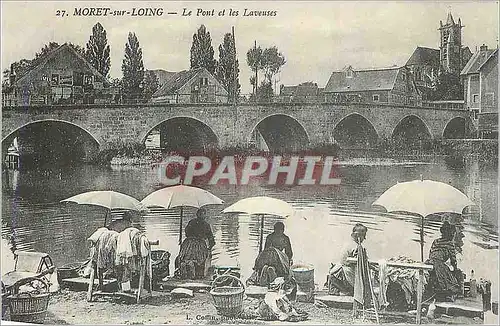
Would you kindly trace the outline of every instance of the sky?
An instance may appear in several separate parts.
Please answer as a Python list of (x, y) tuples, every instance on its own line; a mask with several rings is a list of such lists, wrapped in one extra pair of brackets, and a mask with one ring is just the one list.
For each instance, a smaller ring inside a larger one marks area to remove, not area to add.
[[(417, 46), (439, 48), (439, 20), (445, 21), (450, 10), (456, 22), (460, 17), (464, 26), (462, 33), (462, 42), (474, 52), (483, 43), (491, 47), (498, 47), (499, 10), (497, 1), (468, 1), (456, 2), (434, 1), (361, 1), (357, 2), (325, 1), (286, 1), (268, 2), (264, 1), (150, 2), (145, 1), (125, 2), (113, 1), (103, 2), (85, 1), (71, 2), (59, 1), (55, 2), (1, 1), (1, 28), (2, 71), (12, 63), (23, 58), (32, 58), (47, 42), (54, 41), (59, 43), (70, 42), (84, 46), (89, 39), (93, 25), (100, 22), (106, 30), (111, 52), (111, 78), (122, 77), (121, 66), (128, 33), (135, 32), (142, 48), (145, 69), (164, 69), (170, 71), (189, 69), (192, 37), (200, 25), (204, 24), (211, 35), (216, 59), (219, 55), (218, 46), (234, 25), (242, 93), (251, 93), (249, 79), (251, 72), (246, 63), (246, 53), (255, 43), (262, 47), (277, 46), (286, 58), (286, 63), (278, 77), (278, 84), (293, 85), (308, 81), (316, 82), (320, 87), (324, 87), (331, 73), (351, 64), (355, 69), (404, 65)], [(149, 17), (86, 17), (73, 15), (75, 8), (108, 7), (114, 10), (131, 11), (135, 8), (163, 8), (163, 16)], [(276, 17), (242, 16), (245, 9), (249, 11), (276, 11)], [(215, 12), (216, 16), (196, 16), (198, 9)], [(56, 16), (56, 10), (65, 10), (69, 15), (65, 17)], [(192, 16), (181, 16), (184, 8), (193, 11)], [(240, 12), (237, 17), (229, 17), (229, 9)], [(217, 16), (218, 12), (224, 9), (226, 16)], [(167, 15), (167, 12), (177, 12), (177, 15)]]

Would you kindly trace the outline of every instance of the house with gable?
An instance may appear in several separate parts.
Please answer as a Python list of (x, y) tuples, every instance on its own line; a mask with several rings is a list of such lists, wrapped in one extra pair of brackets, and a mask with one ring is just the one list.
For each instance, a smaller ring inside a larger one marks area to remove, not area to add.
[(69, 45), (65, 43), (43, 56), (33, 61), (31, 69), (19, 77), (12, 70), (9, 80), (9, 85), (2, 93), (2, 105), (7, 106), (22, 106), (45, 105), (109, 103), (113, 103), (115, 94), (107, 79), (103, 76), (83, 57)]
[(181, 71), (170, 77), (153, 95), (151, 101), (153, 103), (228, 103), (228, 92), (222, 84), (204, 67), (194, 69)]
[(332, 73), (326, 86), (323, 92), (326, 102), (341, 103), (370, 103), (399, 104), (417, 106), (421, 105), (421, 98), (414, 81), (413, 77), (408, 68), (404, 67), (396, 67), (354, 70), (352, 66), (348, 66), (342, 71), (337, 71)]
[(461, 78), (464, 84), (464, 102), (467, 109), (471, 111), (473, 118), (478, 126), (478, 133), (480, 138), (492, 138), (496, 139), (498, 136), (498, 64), (498, 48), (494, 49), (488, 49), (487, 45), (482, 45), (479, 51), (475, 53), (463, 69), (461, 73)]

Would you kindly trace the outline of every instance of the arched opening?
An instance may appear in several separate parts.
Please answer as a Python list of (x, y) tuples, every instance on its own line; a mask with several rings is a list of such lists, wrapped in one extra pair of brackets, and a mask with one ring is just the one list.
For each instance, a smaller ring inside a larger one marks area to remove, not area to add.
[(253, 129), (250, 142), (258, 149), (266, 151), (277, 152), (294, 152), (307, 149), (309, 145), (309, 138), (303, 126), (298, 121), (291, 117), (283, 114), (269, 116), (260, 121), (254, 129)]
[(185, 152), (202, 152), (218, 148), (218, 138), (210, 127), (202, 122), (193, 118), (185, 117), (176, 117), (162, 122), (153, 128), (145, 137), (144, 142), (147, 149), (161, 149), (166, 151)]
[(466, 119), (461, 117), (455, 117), (447, 123), (444, 129), (443, 134), (443, 138), (448, 139), (464, 139), (470, 137), (472, 133), (472, 123)]
[(5, 157), (17, 153), (19, 160), (19, 168), (27, 168), (54, 165), (62, 166), (72, 164), (76, 162), (89, 162), (95, 159), (99, 151), (99, 144), (95, 138), (88, 132), (77, 125), (63, 121), (51, 120), (43, 120), (27, 124), (19, 128), (7, 136), (2, 142), (2, 148), (4, 155), (4, 159), (9, 159)]
[(335, 142), (343, 149), (363, 149), (375, 147), (378, 139), (378, 134), (373, 126), (366, 118), (359, 114), (351, 114), (340, 121), (335, 127), (333, 133)]
[(431, 134), (425, 123), (418, 117), (414, 115), (409, 115), (411, 116), (407, 116), (400, 121), (395, 128), (392, 134), (392, 140), (399, 144), (404, 144), (412, 147), (417, 146), (421, 146), (425, 142), (430, 141), (432, 138)]

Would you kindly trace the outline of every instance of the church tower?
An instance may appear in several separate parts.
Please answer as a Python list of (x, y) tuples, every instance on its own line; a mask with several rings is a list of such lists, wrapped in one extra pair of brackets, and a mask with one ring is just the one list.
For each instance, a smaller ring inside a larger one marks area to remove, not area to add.
[(446, 22), (443, 26), (443, 21), (440, 21), (440, 63), (442, 68), (447, 72), (459, 75), (462, 67), (462, 54), (461, 29), (465, 26), (462, 26), (460, 18), (458, 19), (458, 23), (455, 23), (451, 13), (449, 11)]

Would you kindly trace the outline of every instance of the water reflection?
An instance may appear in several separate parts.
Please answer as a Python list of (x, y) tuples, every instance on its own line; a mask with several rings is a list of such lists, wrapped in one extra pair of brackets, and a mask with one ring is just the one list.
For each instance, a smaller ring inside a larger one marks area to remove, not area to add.
[[(210, 207), (207, 221), (211, 224), (217, 243), (213, 250), (213, 261), (217, 264), (240, 264), (244, 278), (250, 275), (259, 246), (260, 224), (258, 218), (249, 216), (221, 216), (221, 210), (240, 199), (252, 196), (269, 196), (289, 201), (298, 213), (287, 219), (265, 218), (264, 235), (271, 233), (275, 222), (281, 219), (285, 224), (285, 232), (291, 238), (295, 262), (309, 262), (315, 265), (317, 282), (323, 281), (331, 262), (338, 261), (341, 247), (351, 241), (350, 234), (353, 224), (360, 222), (368, 227), (366, 246), (371, 258), (378, 259), (402, 255), (418, 260), (420, 256), (419, 236), (420, 218), (406, 215), (388, 214), (370, 205), (376, 198), (396, 182), (424, 178), (449, 183), (466, 193), (478, 205), (465, 213), (463, 223), (463, 267), (466, 272), (473, 268), (478, 276), (496, 279), (496, 271), (487, 266), (498, 266), (497, 201), (497, 168), (480, 164), (472, 158), (457, 161), (441, 160), (422, 162), (402, 162), (374, 160), (351, 160), (337, 167), (343, 183), (335, 186), (301, 186), (283, 187), (255, 184), (247, 186), (223, 185), (204, 187), (225, 201), (223, 207)], [(10, 187), (3, 187), (2, 224), (2, 237), (7, 240), (13, 234), (20, 249), (49, 252), (57, 265), (85, 259), (88, 253), (85, 241), (103, 222), (104, 212), (94, 207), (59, 204), (60, 200), (88, 190), (116, 190), (140, 199), (161, 187), (156, 170), (148, 167), (114, 169), (84, 165), (33, 171), (9, 171)], [(136, 221), (144, 228), (151, 240), (160, 240), (159, 248), (171, 251), (172, 263), (179, 250), (179, 209), (167, 210), (155, 209)], [(424, 252), (426, 257), (433, 239), (439, 236), (440, 218), (425, 220), (425, 243)], [(194, 215), (195, 210), (188, 208), (184, 210), (183, 229)]]

